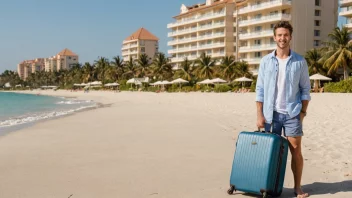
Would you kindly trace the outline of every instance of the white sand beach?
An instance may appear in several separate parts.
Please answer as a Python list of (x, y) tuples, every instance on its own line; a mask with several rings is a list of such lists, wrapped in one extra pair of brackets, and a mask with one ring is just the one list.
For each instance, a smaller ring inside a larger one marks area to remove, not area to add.
[[(82, 112), (56, 119), (45, 121), (0, 137), (0, 198), (135, 198), (140, 197), (163, 198), (206, 198), (253, 197), (237, 192), (233, 196), (227, 195), (230, 174), (237, 135), (242, 131), (255, 131), (256, 116), (255, 93), (240, 94), (236, 93), (184, 93), (98, 92), (41, 91), (30, 91), (35, 93), (91, 99), (109, 106)], [(308, 114), (304, 122), (303, 152), (305, 163), (302, 183), (303, 189), (314, 197), (336, 197), (347, 198), (352, 196), (352, 94), (312, 94), (312, 100), (308, 108)], [(289, 155), (283, 193), (281, 197), (293, 197), (293, 178), (290, 166), (290, 153)]]

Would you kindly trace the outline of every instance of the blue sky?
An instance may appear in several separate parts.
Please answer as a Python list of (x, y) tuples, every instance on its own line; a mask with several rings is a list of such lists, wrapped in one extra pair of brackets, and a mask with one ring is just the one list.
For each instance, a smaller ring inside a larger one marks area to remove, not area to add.
[(167, 24), (173, 21), (172, 17), (178, 14), (182, 3), (189, 5), (201, 2), (205, 2), (205, 0), (184, 0), (180, 1), (174, 0), (133, 0), (94, 0), (63, 0), (59, 1), (47, 0), (13, 0), (9, 1), (1, 0), (0, 13), (0, 74), (6, 69), (16, 70), (17, 64), (23, 60), (49, 57), (55, 55), (63, 49), (68, 48), (79, 55), (81, 63), (88, 62), (92, 62), (100, 56), (106, 57), (110, 59), (114, 56), (121, 54), (121, 45), (123, 40), (142, 26), (147, 29), (159, 38), (159, 50), (167, 54), (167, 32)]

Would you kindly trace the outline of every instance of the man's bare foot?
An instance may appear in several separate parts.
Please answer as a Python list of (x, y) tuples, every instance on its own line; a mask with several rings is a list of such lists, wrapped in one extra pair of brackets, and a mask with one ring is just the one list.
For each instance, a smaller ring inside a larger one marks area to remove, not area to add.
[(309, 197), (308, 193), (304, 193), (301, 188), (297, 188), (297, 190), (295, 187), (294, 192), (295, 196), (298, 198), (304, 198)]

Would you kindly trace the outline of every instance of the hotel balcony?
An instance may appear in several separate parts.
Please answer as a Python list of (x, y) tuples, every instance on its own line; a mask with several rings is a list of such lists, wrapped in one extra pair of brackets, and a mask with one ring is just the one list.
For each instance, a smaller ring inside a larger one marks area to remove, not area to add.
[(269, 37), (273, 36), (273, 30), (265, 30), (263, 31), (259, 31), (248, 33), (239, 34), (239, 39), (241, 40), (245, 40), (254, 38)]
[(341, 7), (348, 6), (352, 5), (352, 0), (340, 0), (340, 5)]
[(167, 26), (167, 28), (171, 28), (183, 25), (194, 23), (205, 20), (207, 20), (219, 17), (223, 17), (227, 14), (224, 11), (222, 12), (218, 12), (202, 15), (198, 17), (194, 17), (178, 21), (173, 23), (169, 23)]
[(197, 46), (193, 46), (191, 47), (186, 47), (175, 49), (168, 50), (168, 54), (172, 54), (184, 52), (195, 51), (197, 51), (198, 47)]
[(253, 12), (255, 12), (268, 9), (269, 8), (276, 8), (278, 7), (287, 8), (291, 7), (291, 0), (275, 0), (277, 1), (272, 1), (264, 2), (260, 3), (260, 4), (248, 6), (240, 9), (238, 10), (238, 14), (243, 14)]
[(287, 21), (291, 20), (291, 15), (289, 14), (278, 14), (274, 15), (269, 15), (258, 18), (256, 18), (245, 20), (239, 21), (239, 27), (243, 27), (246, 26), (259, 24), (272, 22), (279, 21), (283, 21), (281, 20)]
[(211, 57), (214, 58), (224, 57), (225, 55), (225, 53), (223, 52), (221, 53), (213, 53)]
[(221, 32), (223, 33), (217, 33), (208, 35), (204, 35), (196, 37), (189, 38), (185, 39), (182, 39), (170, 41), (168, 42), (168, 46), (171, 46), (180, 44), (189, 43), (197, 41), (212, 39), (217, 38), (221, 38), (225, 36), (225, 33)]
[(352, 7), (344, 7), (342, 8), (341, 9), (341, 10), (339, 14), (340, 16), (349, 17), (347, 16), (352, 16)]
[(352, 30), (352, 23), (347, 23), (349, 24), (345, 24), (344, 26), (349, 29)]
[(171, 62), (174, 63), (179, 62), (183, 62), (186, 57), (188, 58), (188, 60), (192, 61), (197, 59), (199, 57), (195, 56), (181, 56), (183, 57), (179, 57), (171, 58)]
[(225, 46), (225, 43), (223, 42), (221, 43), (208, 44), (202, 45), (189, 47), (185, 47), (181, 48), (168, 50), (168, 54), (172, 54), (186, 52), (201, 50), (208, 49), (223, 47)]
[(242, 60), (245, 61), (250, 65), (256, 64), (260, 64), (261, 58), (252, 58), (250, 59), (240, 59), (242, 62)]
[(130, 49), (131, 48), (135, 48), (139, 46), (136, 44), (132, 44), (134, 45), (124, 45), (122, 48), (122, 50)]
[(239, 47), (239, 53), (243, 53), (252, 52), (261, 51), (272, 50), (276, 49), (277, 44), (262, 44), (264, 45), (259, 45), (245, 46)]
[(223, 47), (225, 46), (225, 43), (223, 42), (219, 43), (221, 42), (218, 43), (210, 44), (199, 45), (198, 48), (198, 50), (210, 49), (214, 48)]
[(202, 31), (206, 30), (213, 29), (221, 27), (225, 27), (225, 23), (223, 22), (219, 23), (215, 23), (210, 25), (205, 25), (197, 27), (185, 29), (183, 30), (179, 30), (171, 32), (168, 33), (168, 37), (171, 37), (180, 35), (193, 33), (198, 31)]

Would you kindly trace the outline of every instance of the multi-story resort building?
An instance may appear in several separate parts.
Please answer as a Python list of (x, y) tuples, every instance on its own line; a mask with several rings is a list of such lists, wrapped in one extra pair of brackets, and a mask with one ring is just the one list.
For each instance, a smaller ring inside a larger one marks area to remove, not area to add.
[(144, 28), (140, 28), (134, 33), (128, 37), (123, 41), (122, 48), (122, 52), (123, 60), (125, 61), (129, 61), (131, 56), (133, 60), (138, 58), (140, 54), (145, 54), (149, 56), (147, 57), (153, 58), (158, 51), (159, 45), (158, 47), (158, 43), (159, 39), (154, 35)]
[(65, 69), (69, 69), (73, 66), (79, 63), (79, 59), (78, 55), (74, 53), (70, 50), (68, 49), (64, 49), (55, 56), (47, 58), (45, 58), (45, 71), (59, 71)]
[(34, 60), (26, 60), (17, 65), (17, 71), (21, 79), (26, 80), (30, 74), (30, 73), (34, 73), (38, 71), (42, 71), (44, 70), (48, 72), (53, 71), (58, 71), (64, 69), (68, 69), (74, 65), (79, 63), (78, 60), (78, 55), (77, 55), (68, 49), (64, 49), (59, 53), (55, 56), (48, 58), (38, 58)]
[(264, 56), (273, 51), (276, 47), (273, 37), (273, 28), (276, 23), (280, 21), (288, 21), (292, 24), (294, 29), (291, 44), (291, 48), (298, 53), (303, 55), (307, 51), (315, 47), (319, 47), (324, 39), (327, 39), (328, 34), (337, 26), (337, 20), (338, 0), (229, 0), (207, 0), (202, 4), (198, 4), (191, 6), (182, 5), (180, 14), (174, 17), (176, 21), (167, 25), (170, 30), (168, 36), (172, 40), (167, 43), (171, 49), (168, 52), (171, 57), (171, 62), (176, 68), (186, 57), (190, 60), (196, 60), (203, 52), (215, 58), (233, 55), (237, 61), (242, 60), (247, 61), (253, 74), (256, 75), (260, 60)]
[(18, 75), (19, 75), (21, 79), (27, 79), (28, 77), (31, 73), (35, 73), (36, 71), (40, 71), (44, 70), (44, 59), (42, 58), (38, 58), (34, 60), (27, 60), (23, 61), (19, 64), (17, 65), (17, 69)]
[(345, 17), (346, 19), (345, 23), (345, 27), (347, 27), (351, 32), (352, 28), (352, 0), (340, 0), (340, 4), (341, 8), (340, 13), (339, 15)]

